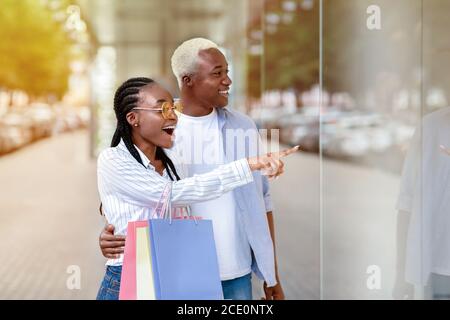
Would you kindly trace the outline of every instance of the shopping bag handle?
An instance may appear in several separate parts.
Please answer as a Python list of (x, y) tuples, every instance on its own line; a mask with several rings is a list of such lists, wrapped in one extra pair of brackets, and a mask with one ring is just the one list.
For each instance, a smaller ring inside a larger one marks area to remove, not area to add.
[(164, 219), (168, 212), (170, 216), (172, 211), (171, 206), (171, 199), (172, 183), (170, 182), (169, 181), (166, 185), (166, 186), (161, 197), (163, 202), (163, 206), (161, 212), (159, 216), (160, 219)]
[[(169, 223), (170, 224), (172, 224), (172, 207), (171, 203), (172, 187), (172, 183), (170, 180), (166, 186), (166, 187), (163, 193), (162, 198), (164, 198), (164, 203), (163, 208), (164, 208), (163, 212), (164, 214), (162, 218), (167, 219), (168, 217)], [(198, 224), (197, 218), (192, 215), (191, 211), (189, 206), (186, 206), (187, 210), (187, 213), (188, 217), (193, 219), (196, 225)]]
[(151, 219), (153, 219), (157, 218), (162, 219), (164, 217), (166, 209), (167, 201), (167, 195), (169, 191), (170, 186), (171, 188), (170, 184), (166, 184), (166, 185), (162, 193), (158, 202), (155, 207), (151, 216)]

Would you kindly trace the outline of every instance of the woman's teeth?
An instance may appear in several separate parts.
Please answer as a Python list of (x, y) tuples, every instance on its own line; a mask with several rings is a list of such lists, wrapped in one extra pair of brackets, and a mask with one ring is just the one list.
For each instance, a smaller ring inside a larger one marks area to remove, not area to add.
[(175, 127), (176, 126), (167, 126), (169, 127), (164, 127), (162, 130), (168, 134), (171, 135), (173, 134)]

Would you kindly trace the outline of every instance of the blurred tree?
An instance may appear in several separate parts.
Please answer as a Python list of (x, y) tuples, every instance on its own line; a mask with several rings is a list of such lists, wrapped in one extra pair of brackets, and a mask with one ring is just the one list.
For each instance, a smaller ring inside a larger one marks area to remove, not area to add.
[(278, 23), (270, 25), (265, 24), (267, 26), (264, 39), (265, 55), (266, 89), (284, 89), (293, 88), (299, 91), (307, 89), (312, 85), (319, 82), (319, 48), (320, 48), (318, 23), (319, 23), (319, 4), (313, 2), (313, 6), (307, 10), (303, 9), (299, 6), (294, 11), (287, 11), (282, 8), (284, 1), (268, 1), (266, 11), (266, 21), (269, 14), (275, 20), (280, 19)]
[(319, 27), (319, 2), (312, 0), (305, 1), (265, 0), (264, 15), (260, 14), (250, 27), (250, 30), (258, 30), (264, 24), (263, 41), (263, 57), (256, 55), (249, 55), (248, 64), (249, 96), (258, 97), (261, 91), (259, 78), (264, 71), (263, 90), (282, 89), (294, 89), (297, 93), (308, 89), (319, 82), (319, 52), (320, 48)]
[(261, 97), (262, 92), (261, 88), (262, 84), (261, 81), (261, 55), (253, 55), (249, 54), (247, 57), (247, 89), (249, 97), (257, 98)]
[(0, 7), (0, 63), (0, 86), (8, 90), (23, 90), (32, 98), (54, 96), (61, 98), (68, 88), (68, 79), (70, 72), (70, 42), (61, 22), (55, 20), (53, 11), (46, 5), (47, 1), (25, 0), (0, 0)]

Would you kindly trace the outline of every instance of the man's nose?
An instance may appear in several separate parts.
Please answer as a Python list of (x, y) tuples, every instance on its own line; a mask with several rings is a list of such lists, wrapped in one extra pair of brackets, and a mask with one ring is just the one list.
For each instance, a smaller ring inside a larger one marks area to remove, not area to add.
[(224, 79), (223, 81), (223, 85), (224, 83), (225, 85), (229, 86), (233, 83), (232, 82), (231, 78), (227, 75)]

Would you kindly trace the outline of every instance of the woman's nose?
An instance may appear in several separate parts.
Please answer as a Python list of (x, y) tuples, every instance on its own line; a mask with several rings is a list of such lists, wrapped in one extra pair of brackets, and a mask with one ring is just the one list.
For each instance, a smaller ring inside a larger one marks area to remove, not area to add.
[(172, 119), (177, 121), (177, 117), (178, 118), (176, 114), (175, 109), (173, 109), (171, 108), (169, 113), (168, 115), (168, 119)]

